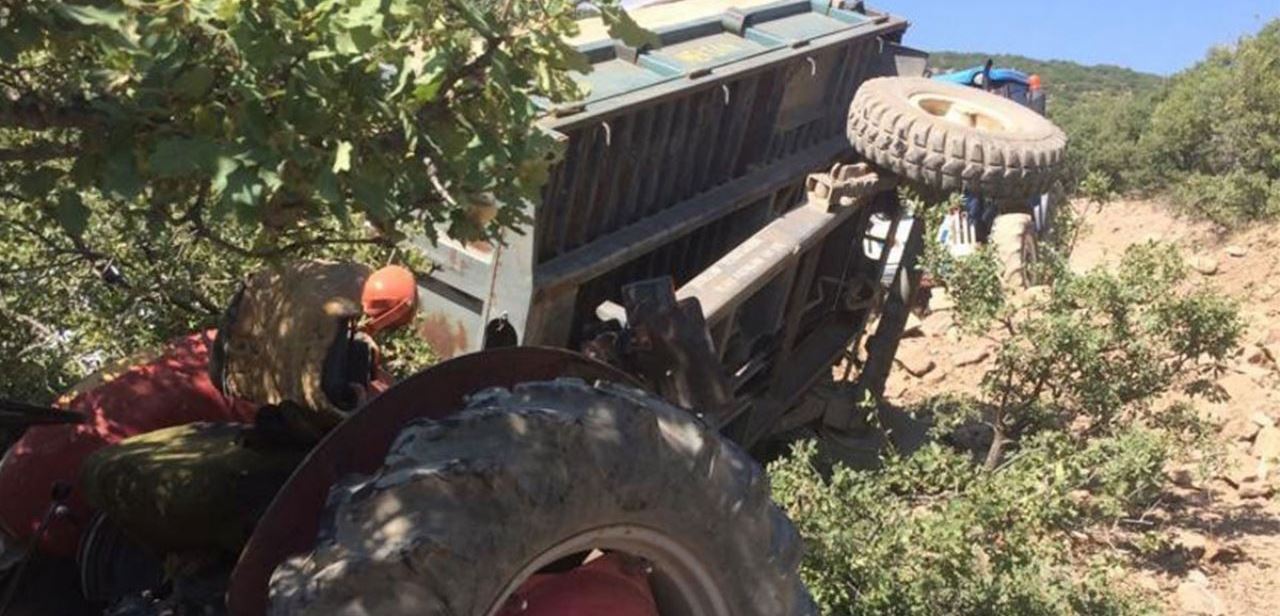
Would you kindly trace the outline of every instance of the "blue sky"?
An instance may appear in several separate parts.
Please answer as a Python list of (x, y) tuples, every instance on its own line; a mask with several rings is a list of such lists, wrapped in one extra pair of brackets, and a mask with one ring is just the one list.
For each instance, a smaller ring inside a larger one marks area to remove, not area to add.
[(1233, 43), (1242, 35), (1258, 31), (1267, 21), (1280, 17), (1280, 0), (1216, 0), (1209, 2), (1178, 0), (868, 0), (870, 7), (908, 18), (913, 24), (905, 43), (926, 50), (950, 50), (1021, 54), (1040, 59), (1067, 59), (1088, 64), (1107, 63), (1167, 75), (1196, 63), (1214, 45)]

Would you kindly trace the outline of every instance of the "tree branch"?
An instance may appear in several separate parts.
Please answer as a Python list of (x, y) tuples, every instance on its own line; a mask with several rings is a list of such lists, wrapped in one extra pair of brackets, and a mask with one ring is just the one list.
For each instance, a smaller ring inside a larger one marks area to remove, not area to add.
[(10, 101), (0, 97), (0, 127), (24, 129), (38, 131), (56, 128), (90, 128), (98, 123), (99, 116), (89, 105), (87, 101), (81, 100), (64, 103), (58, 103), (29, 96)]
[(318, 238), (297, 241), (281, 246), (265, 249), (249, 249), (227, 240), (208, 226), (203, 216), (204, 201), (202, 196), (192, 207), (183, 220), (190, 224), (194, 234), (218, 247), (243, 257), (268, 260), (278, 258), (310, 248), (329, 246), (388, 245), (392, 243), (386, 238), (381, 237), (363, 238)]
[(76, 153), (75, 149), (67, 145), (43, 142), (21, 147), (0, 149), (0, 163), (13, 162), (36, 162), (71, 157)]

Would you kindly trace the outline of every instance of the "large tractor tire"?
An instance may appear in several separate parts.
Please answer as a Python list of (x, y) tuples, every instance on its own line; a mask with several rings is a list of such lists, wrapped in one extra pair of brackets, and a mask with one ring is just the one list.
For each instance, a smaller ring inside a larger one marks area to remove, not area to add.
[(993, 223), (989, 241), (1002, 266), (1004, 283), (1019, 289), (1037, 284), (1035, 266), (1038, 261), (1038, 243), (1034, 220), (1030, 214), (1017, 213), (998, 216)]
[[(283, 563), (272, 577), (270, 594), (273, 614), (492, 615), (504, 609), (529, 577), (553, 564), (557, 570), (581, 562), (586, 554), (599, 551), (640, 559), (653, 568), (648, 580), (661, 615), (782, 616), (817, 612), (797, 574), (802, 548), (796, 531), (771, 500), (763, 470), (741, 450), (686, 413), (644, 392), (620, 386), (559, 379), (473, 395), (465, 411), (444, 421), (418, 421), (403, 429), (379, 473), (334, 487), (314, 552)], [(523, 604), (531, 614), (540, 606)]]
[(848, 136), (854, 148), (873, 162), (913, 182), (932, 189), (969, 192), (987, 198), (1022, 198), (1046, 192), (1064, 164), (1067, 139), (1065, 133), (1044, 117), (1019, 104), (987, 92), (923, 78), (889, 77), (869, 80), (860, 87), (849, 109)]

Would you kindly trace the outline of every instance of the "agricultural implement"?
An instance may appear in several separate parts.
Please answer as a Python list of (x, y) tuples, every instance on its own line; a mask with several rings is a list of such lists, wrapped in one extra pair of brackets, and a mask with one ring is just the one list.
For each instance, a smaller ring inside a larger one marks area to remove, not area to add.
[[(538, 203), (525, 204), (532, 223), (500, 245), (442, 240), (419, 246), (437, 267), (417, 280), (422, 334), (444, 361), (347, 410), (285, 478), (269, 483), (269, 505), (250, 516), (246, 540), (230, 542), (234, 565), (224, 577), (183, 576), (183, 556), (198, 546), (158, 551), (129, 520), (113, 519), (81, 499), (77, 465), (93, 448), (146, 445), (146, 431), (119, 445), (100, 437), (60, 462), (72, 475), (27, 490), (24, 505), (1, 512), (5, 551), (23, 564), (5, 570), (11, 580), (28, 564), (47, 572), (70, 568), (73, 591), (120, 614), (180, 612), (185, 598), (214, 597), (205, 607), (234, 614), (458, 614), (787, 615), (815, 611), (798, 574), (801, 540), (771, 500), (763, 470), (749, 454), (778, 434), (809, 425), (836, 432), (855, 424), (861, 395), (881, 396), (919, 275), (913, 264), (924, 243), (918, 224), (893, 251), (906, 210), (894, 190), (902, 178), (934, 187), (1005, 195), (1040, 193), (1059, 163), (1065, 140), (1057, 130), (984, 98), (978, 108), (958, 107), (952, 86), (922, 79), (926, 56), (900, 44), (908, 23), (855, 2), (680, 2), (636, 11), (637, 20), (657, 34), (660, 45), (631, 49), (588, 21), (577, 43), (592, 65), (587, 100), (548, 109), (543, 126), (566, 146)], [(220, 383), (180, 362), (145, 364), (119, 378), (163, 386), (149, 400), (201, 400), (181, 413), (156, 411), (170, 427), (189, 421), (254, 422), (255, 406), (215, 395)], [(832, 405), (801, 404), (839, 361), (858, 366), (857, 394)], [(190, 366), (205, 367), (221, 352), (198, 335), (185, 341)], [(166, 557), (169, 600), (137, 588)], [(902, 255), (891, 285), (883, 280), (890, 253)], [(871, 218), (890, 221), (888, 234), (869, 235)], [(177, 529), (166, 540), (178, 545), (194, 534)], [(31, 427), (24, 439), (36, 438), (54, 428)]]

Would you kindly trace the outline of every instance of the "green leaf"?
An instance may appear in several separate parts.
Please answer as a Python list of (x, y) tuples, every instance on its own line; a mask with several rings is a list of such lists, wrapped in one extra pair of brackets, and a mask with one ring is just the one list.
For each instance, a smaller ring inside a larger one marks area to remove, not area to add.
[(159, 141), (148, 160), (149, 172), (159, 177), (180, 177), (198, 173), (211, 174), (216, 173), (219, 150), (217, 144), (206, 138), (170, 138)]
[(48, 196), (63, 175), (62, 171), (51, 166), (42, 166), (31, 172), (21, 176), (18, 181), (18, 186), (23, 196), (31, 200), (39, 200)]
[(386, 175), (375, 170), (371, 170), (363, 174), (354, 176), (351, 180), (351, 188), (356, 207), (364, 212), (373, 220), (381, 222), (388, 222), (393, 220), (394, 208), (390, 200), (389, 188)]
[(242, 167), (241, 161), (234, 157), (226, 156), (219, 156), (216, 163), (216, 170), (210, 186), (213, 195), (220, 198), (227, 189), (229, 178), (234, 172)]
[(351, 157), (353, 146), (350, 141), (340, 141), (335, 152), (334, 162), (332, 166), (332, 170), (335, 174), (345, 172), (351, 170)]
[(207, 66), (201, 65), (192, 68), (182, 73), (175, 81), (173, 85), (174, 92), (183, 98), (189, 100), (197, 100), (203, 97), (212, 86), (215, 78), (215, 73), (213, 69)]
[(95, 27), (104, 27), (116, 30), (122, 29), (127, 18), (127, 14), (123, 8), (116, 7), (108, 8), (69, 4), (59, 2), (54, 4), (54, 9), (59, 15), (83, 25)]
[(333, 173), (328, 173), (321, 169), (317, 174), (313, 185), (317, 198), (328, 204), (332, 204), (342, 201), (342, 195), (338, 176)]
[(230, 173), (225, 179), (222, 195), (219, 205), (214, 211), (225, 217), (227, 212), (234, 211), (238, 219), (242, 222), (248, 223), (256, 220), (258, 216), (258, 207), (263, 196), (264, 188), (257, 172), (252, 168), (241, 166)]
[(329, 211), (333, 215), (344, 225), (350, 224), (350, 213), (347, 207), (337, 175), (320, 170), (313, 184), (316, 198), (326, 205)]
[(465, 21), (482, 36), (488, 37), (493, 33), (493, 29), (483, 13), (477, 9), (475, 1), (461, 0), (457, 2), (449, 2), (450, 6), (460, 11)]
[(76, 191), (65, 190), (60, 192), (54, 212), (56, 219), (66, 232), (75, 237), (82, 237), (87, 227), (90, 214), (90, 210), (84, 203), (80, 195)]
[(225, 21), (231, 20), (239, 9), (240, 0), (220, 0), (217, 4), (216, 13), (217, 17)]
[(563, 57), (565, 68), (568, 70), (580, 73), (589, 73), (593, 71), (593, 66), (587, 56), (576, 49), (571, 48), (566, 51)]
[(366, 26), (378, 31), (382, 25), (384, 17), (382, 13), (382, 0), (360, 0), (346, 15), (346, 21), (348, 25), (353, 27), (360, 26)]
[(143, 190), (143, 183), (138, 173), (137, 162), (133, 152), (127, 149), (117, 149), (107, 160), (101, 170), (101, 183), (100, 189), (109, 196), (127, 200), (136, 197)]
[(642, 27), (623, 9), (616, 7), (606, 7), (601, 12), (602, 19), (608, 27), (608, 32), (610, 36), (621, 41), (628, 46), (636, 48), (650, 47), (655, 48), (661, 46), (661, 40), (658, 35)]

